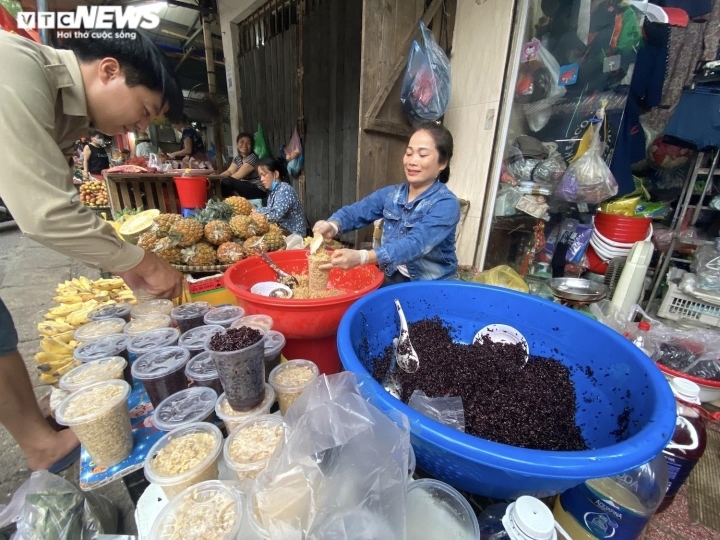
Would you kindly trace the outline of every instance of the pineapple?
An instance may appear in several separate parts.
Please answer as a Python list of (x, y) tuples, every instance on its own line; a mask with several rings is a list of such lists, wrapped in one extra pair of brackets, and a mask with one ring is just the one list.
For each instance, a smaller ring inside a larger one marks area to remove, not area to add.
[(145, 232), (140, 235), (138, 239), (137, 246), (140, 247), (146, 251), (153, 251), (154, 248), (159, 239), (156, 235), (151, 232)]
[(228, 222), (234, 215), (233, 207), (225, 202), (213, 198), (208, 201), (205, 208), (196, 212), (195, 217), (202, 225), (207, 225), (209, 222), (217, 220)]
[(262, 237), (262, 242), (264, 246), (267, 251), (275, 251), (283, 249), (286, 247), (286, 241), (284, 235), (281, 233), (271, 233), (269, 232)]
[(221, 264), (231, 264), (243, 259), (246, 255), (244, 248), (240, 244), (233, 242), (225, 242), (218, 247), (217, 252), (217, 257)]
[(232, 207), (235, 216), (242, 215), (250, 215), (254, 208), (253, 206), (246, 198), (238, 196), (231, 196), (233, 197), (226, 198), (224, 202)]
[(258, 236), (252, 236), (246, 240), (243, 245), (247, 252), (253, 253), (258, 250), (266, 251), (265, 247), (262, 241), (262, 237)]
[(182, 264), (182, 256), (180, 248), (175, 245), (171, 239), (166, 237), (167, 238), (162, 238), (157, 241), (153, 249), (154, 253), (161, 258), (172, 264)]
[(229, 224), (223, 221), (217, 220), (213, 220), (204, 226), (204, 232), (206, 240), (210, 243), (217, 246), (232, 240), (233, 236), (233, 231)]
[(178, 214), (160, 214), (154, 219), (154, 223), (151, 230), (156, 236), (158, 238), (162, 238), (167, 236), (173, 224), (182, 219), (182, 217)]
[(239, 215), (240, 216), (235, 216), (230, 220), (229, 224), (234, 234), (243, 240), (255, 235), (254, 232), (257, 227), (253, 219), (249, 216)]
[(194, 219), (186, 218), (182, 218), (182, 219), (174, 223), (170, 229), (169, 236), (174, 239), (179, 247), (189, 247), (203, 239), (204, 235), (204, 230), (200, 222)]
[(182, 250), (182, 257), (187, 265), (196, 266), (205, 266), (214, 265), (216, 261), (216, 252), (214, 247), (205, 242), (200, 242)]
[(263, 235), (269, 232), (270, 227), (270, 223), (265, 215), (260, 213), (254, 212), (251, 217), (257, 227), (255, 234), (259, 235)]
[(278, 225), (274, 223), (270, 223), (268, 232), (271, 233), (275, 233), (282, 234), (282, 230), (279, 225)]

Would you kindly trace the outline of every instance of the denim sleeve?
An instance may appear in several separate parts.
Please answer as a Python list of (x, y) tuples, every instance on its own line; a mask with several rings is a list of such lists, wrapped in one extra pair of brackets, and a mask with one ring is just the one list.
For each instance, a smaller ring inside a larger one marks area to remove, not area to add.
[(329, 217), (327, 221), (334, 221), (339, 223), (339, 233), (353, 231), (372, 223), (383, 216), (383, 208), (386, 197), (392, 193), (396, 188), (396, 186), (389, 186), (376, 191), (358, 202), (342, 208)]
[(382, 246), (374, 249), (378, 262), (382, 265), (401, 265), (415, 260), (431, 251), (451, 234), (454, 234), (460, 218), (460, 207), (456, 198), (445, 198), (435, 203), (421, 221), (408, 230), (407, 234), (399, 238), (395, 238)]

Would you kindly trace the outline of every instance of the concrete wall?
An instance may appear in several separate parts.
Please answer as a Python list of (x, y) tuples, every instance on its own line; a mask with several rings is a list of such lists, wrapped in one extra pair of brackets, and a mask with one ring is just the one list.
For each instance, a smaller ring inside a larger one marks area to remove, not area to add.
[(451, 177), (448, 185), (457, 196), (470, 201), (470, 208), (458, 241), (458, 257), (461, 265), (475, 265), (475, 256), (478, 245), (487, 183), (496, 179), (489, 177), (511, 33), (514, 2), (506, 0), (458, 0), (451, 59), (452, 71), (451, 98), (444, 122), (453, 135), (455, 146), (451, 169)]

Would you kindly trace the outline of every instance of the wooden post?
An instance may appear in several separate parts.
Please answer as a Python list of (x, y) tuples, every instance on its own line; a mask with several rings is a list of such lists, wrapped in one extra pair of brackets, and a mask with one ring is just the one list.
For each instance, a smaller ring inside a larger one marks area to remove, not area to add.
[[(297, 94), (298, 119), (297, 124), (298, 131), (303, 141), (305, 141), (305, 137), (304, 96), (303, 88), (304, 84), (303, 47), (304, 17), (306, 10), (306, 0), (299, 0), (297, 11)], [(306, 181), (304, 166), (298, 179), (299, 196), (302, 207), (307, 207)]]
[[(209, 16), (203, 15), (202, 20), (202, 24), (208, 81), (208, 86), (209, 96), (214, 105), (217, 103), (217, 91), (214, 54)], [(219, 112), (214, 116), (212, 124), (216, 149), (216, 157), (215, 161), (217, 170), (224, 170), (224, 162), (223, 158), (224, 152), (224, 143), (222, 131), (222, 120)]]

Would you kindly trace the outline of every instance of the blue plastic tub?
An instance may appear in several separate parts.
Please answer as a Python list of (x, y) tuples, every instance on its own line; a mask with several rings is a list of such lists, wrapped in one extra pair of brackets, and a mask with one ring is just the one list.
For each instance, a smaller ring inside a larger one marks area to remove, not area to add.
[[(496, 498), (515, 498), (522, 495), (546, 496), (561, 492), (588, 479), (615, 475), (643, 464), (658, 454), (669, 441), (675, 426), (675, 403), (667, 381), (651, 360), (629, 341), (610, 329), (575, 311), (532, 296), (504, 289), (457, 281), (412, 283), (380, 289), (356, 301), (343, 317), (338, 332), (338, 349), (344, 369), (358, 373), (363, 395), (382, 411), (400, 410), (410, 419), (412, 441), (420, 468), (459, 489)], [(455, 328), (454, 341), (469, 343), (480, 328), (492, 323), (507, 324), (515, 327), (526, 337), (532, 354), (556, 358), (570, 367), (577, 394), (577, 421), (592, 451), (560, 452), (523, 449), (478, 438), (447, 427), (416, 412), (390, 395), (368, 375), (369, 359), (376, 357), (398, 333), (397, 316), (393, 302), (394, 297), (400, 299), (409, 323), (436, 315)], [(630, 411), (630, 437), (619, 443), (611, 432), (618, 430), (618, 418), (627, 407)]]

